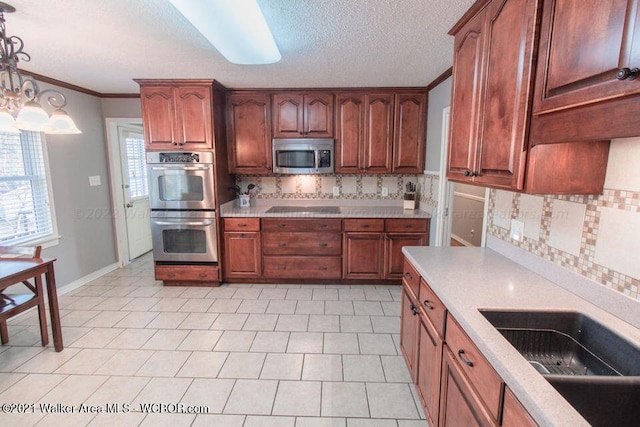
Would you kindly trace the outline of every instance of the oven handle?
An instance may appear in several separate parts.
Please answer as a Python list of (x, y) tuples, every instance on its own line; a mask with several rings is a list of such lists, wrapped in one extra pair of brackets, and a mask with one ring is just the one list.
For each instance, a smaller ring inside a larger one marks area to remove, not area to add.
[(153, 221), (155, 224), (160, 225), (179, 225), (200, 226), (208, 226), (213, 224), (213, 221), (191, 222), (193, 221), (177, 221), (173, 222), (165, 221)]
[(209, 170), (209, 167), (207, 166), (194, 167), (188, 166), (168, 167), (154, 167), (156, 166), (152, 167), (152, 170), (183, 170), (187, 171), (202, 170)]

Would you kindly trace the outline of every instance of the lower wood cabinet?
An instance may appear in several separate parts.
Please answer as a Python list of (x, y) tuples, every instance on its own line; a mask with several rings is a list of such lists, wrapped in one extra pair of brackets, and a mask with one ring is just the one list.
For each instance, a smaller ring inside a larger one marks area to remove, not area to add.
[[(156, 263), (154, 268), (155, 272), (155, 279), (164, 281), (164, 285), (168, 286), (180, 284), (190, 284), (197, 285), (198, 283), (219, 282), (220, 276), (219, 267), (215, 265), (165, 265)], [(211, 287), (211, 284), (206, 285)]]
[(536, 426), (535, 422), (513, 394), (505, 385), (502, 379), (464, 331), (429, 285), (409, 262), (405, 260), (402, 294), (400, 347), (421, 401), (430, 426), (509, 426)]
[(344, 235), (344, 254), (343, 277), (347, 279), (384, 279), (385, 257), (385, 235), (381, 232), (367, 232), (363, 233), (355, 232), (346, 232)]
[(428, 245), (428, 234), (422, 233), (413, 233), (409, 234), (391, 233), (386, 233), (386, 245), (387, 259), (384, 277), (387, 279), (398, 279), (403, 276), (404, 258), (402, 251), (403, 246), (423, 246)]
[(437, 422), (439, 411), (441, 370), (443, 347), (443, 341), (429, 320), (421, 318), (419, 322), (419, 346), (417, 366), (417, 374), (416, 385), (425, 410), (426, 415), (430, 425), (435, 426)]
[(497, 426), (498, 424), (493, 419), (483, 404), (473, 387), (470, 381), (462, 371), (460, 364), (456, 359), (449, 347), (445, 345), (444, 349), (442, 369), (440, 403), (439, 426)]
[(224, 278), (254, 278), (262, 276), (262, 261), (260, 245), (261, 240), (259, 232), (224, 232), (224, 246), (225, 250), (224, 263)]

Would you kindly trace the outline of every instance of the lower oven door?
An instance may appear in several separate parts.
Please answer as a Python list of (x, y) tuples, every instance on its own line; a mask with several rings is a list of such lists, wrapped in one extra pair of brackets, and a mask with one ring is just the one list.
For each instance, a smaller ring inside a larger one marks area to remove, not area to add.
[(151, 223), (154, 259), (155, 261), (188, 263), (195, 262), (218, 262), (216, 224), (215, 215), (211, 212), (152, 212)]

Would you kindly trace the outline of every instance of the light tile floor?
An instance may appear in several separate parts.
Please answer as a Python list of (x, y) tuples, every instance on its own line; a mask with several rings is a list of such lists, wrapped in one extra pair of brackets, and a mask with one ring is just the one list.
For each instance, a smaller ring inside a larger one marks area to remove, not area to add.
[[(422, 427), (427, 425), (399, 349), (400, 286), (290, 285), (224, 285), (218, 288), (164, 287), (153, 279), (151, 256), (146, 255), (123, 269), (116, 270), (60, 297), (65, 350), (57, 354), (51, 347), (41, 348), (35, 311), (9, 321), (10, 345), (0, 346), (0, 403), (5, 404), (0, 412), (0, 425), (113, 426), (244, 426), (348, 427), (367, 426)], [(204, 413), (168, 413), (189, 406)]]

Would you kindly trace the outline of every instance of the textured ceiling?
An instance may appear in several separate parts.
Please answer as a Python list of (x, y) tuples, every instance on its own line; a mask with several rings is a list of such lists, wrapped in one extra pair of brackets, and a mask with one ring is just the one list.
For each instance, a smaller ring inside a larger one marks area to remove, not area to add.
[(229, 88), (411, 86), (425, 86), (452, 65), (453, 38), (446, 33), (472, 4), (475, 0), (258, 0), (282, 54), (282, 60), (276, 64), (245, 66), (228, 63), (167, 0), (8, 0), (18, 11), (6, 15), (7, 34), (20, 36), (33, 60), (20, 63), (20, 68), (103, 93), (133, 93), (139, 91), (132, 78), (214, 78)]

